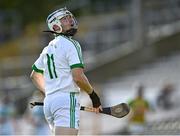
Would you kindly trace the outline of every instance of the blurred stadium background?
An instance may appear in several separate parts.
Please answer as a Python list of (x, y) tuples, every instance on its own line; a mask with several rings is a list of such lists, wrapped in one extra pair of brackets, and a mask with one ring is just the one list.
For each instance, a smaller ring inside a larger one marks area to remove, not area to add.
[[(75, 37), (81, 44), (83, 51), (84, 60), (86, 64), (86, 74), (90, 81), (95, 87), (101, 97), (103, 106), (111, 106), (123, 102), (127, 102), (134, 97), (137, 85), (142, 83), (145, 87), (145, 97), (149, 102), (151, 106), (151, 110), (146, 114), (147, 120), (142, 134), (180, 134), (180, 77), (180, 13), (180, 0), (65, 0), (45, 0), (41, 1), (35, 0), (28, 1), (22, 0), (1, 0), (0, 3), (0, 135), (29, 134), (44, 135), (50, 133), (42, 112), (42, 107), (37, 107), (31, 110), (28, 103), (32, 100), (42, 100), (40, 95), (30, 80), (31, 67), (41, 51), (53, 37), (51, 35), (41, 32), (48, 29), (45, 21), (48, 14), (57, 9), (65, 6), (72, 11), (77, 18), (79, 23), (79, 28), (78, 33)], [(97, 115), (93, 113), (81, 112), (81, 121), (80, 134), (130, 134), (128, 131), (128, 123), (129, 115), (122, 119), (118, 119), (105, 115)], [(173, 89), (172, 94), (168, 99), (171, 103), (170, 107), (162, 107), (158, 105), (158, 97), (162, 89), (166, 84), (170, 84)], [(89, 105), (91, 104), (87, 95), (82, 93), (81, 105)]]

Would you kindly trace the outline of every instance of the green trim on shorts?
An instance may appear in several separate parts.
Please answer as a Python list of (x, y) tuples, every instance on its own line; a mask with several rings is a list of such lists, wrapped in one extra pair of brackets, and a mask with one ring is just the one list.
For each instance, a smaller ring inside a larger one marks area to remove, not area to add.
[(70, 95), (70, 128), (75, 128), (75, 109), (76, 105), (75, 100), (75, 92), (71, 92)]
[(43, 74), (44, 71), (40, 69), (38, 69), (35, 65), (34, 63), (32, 66), (32, 68), (33, 70), (39, 73)]

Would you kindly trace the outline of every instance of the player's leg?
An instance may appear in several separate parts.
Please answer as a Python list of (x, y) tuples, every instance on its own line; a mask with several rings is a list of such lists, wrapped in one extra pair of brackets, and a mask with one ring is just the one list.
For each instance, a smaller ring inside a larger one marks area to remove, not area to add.
[(55, 130), (55, 129), (53, 121), (54, 120), (52, 114), (51, 116), (50, 112), (47, 111), (50, 111), (46, 108), (45, 110), (44, 108), (45, 117), (50, 129), (52, 135), (53, 134), (54, 136)]
[(61, 127), (57, 126), (56, 128), (55, 126), (55, 135), (78, 135), (78, 129), (73, 128)]

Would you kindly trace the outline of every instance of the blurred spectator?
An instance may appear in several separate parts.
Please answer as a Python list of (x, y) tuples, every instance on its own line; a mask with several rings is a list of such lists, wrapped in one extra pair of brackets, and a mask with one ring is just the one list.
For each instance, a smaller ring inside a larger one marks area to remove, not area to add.
[(18, 125), (17, 123), (18, 127), (16, 130), (16, 135), (35, 135), (35, 127), (33, 123), (32, 115), (31, 115), (29, 110), (27, 110), (22, 117), (18, 119)]
[(34, 131), (35, 131), (35, 135), (50, 135), (50, 130), (44, 116), (43, 107), (44, 106), (36, 106), (38, 107), (34, 107), (32, 111), (32, 114), (33, 124), (35, 128)]
[[(37, 135), (50, 135), (51, 132), (50, 131), (48, 124), (45, 119), (44, 115), (43, 106), (35, 106), (34, 108), (30, 110), (32, 118), (32, 122), (34, 127), (34, 134)], [(34, 91), (34, 92), (30, 101), (36, 101), (43, 102), (44, 98), (44, 94), (43, 94), (39, 91)]]
[(11, 101), (9, 95), (7, 94), (6, 93), (0, 102), (0, 135), (13, 135), (15, 131), (14, 126), (15, 128), (14, 123), (14, 116), (16, 112), (15, 113), (15, 108), (13, 107), (15, 107)]
[[(35, 106), (35, 107), (31, 109), (29, 103), (29, 102), (36, 101), (43, 101), (44, 97), (41, 93), (40, 91), (34, 91), (34, 92), (28, 103), (26, 111), (23, 116), (19, 121), (19, 125), (18, 132), (15, 134), (22, 135), (50, 135), (51, 133), (48, 125), (44, 117), (44, 115), (43, 106)], [(22, 128), (24, 129), (21, 129)]]
[(144, 87), (145, 86), (141, 85), (139, 86), (138, 86), (137, 90), (137, 94), (135, 98), (129, 101), (129, 106), (131, 107), (131, 111), (129, 121), (129, 133), (132, 134), (142, 134), (144, 130), (144, 126), (146, 122), (146, 117), (145, 115), (149, 108), (149, 103), (144, 97)]
[(174, 107), (175, 105), (174, 106), (175, 102), (174, 104), (172, 98), (175, 88), (174, 90), (174, 85), (172, 84), (165, 84), (161, 90), (160, 93), (157, 98), (157, 107), (158, 105), (160, 109), (161, 108), (165, 110), (168, 110)]

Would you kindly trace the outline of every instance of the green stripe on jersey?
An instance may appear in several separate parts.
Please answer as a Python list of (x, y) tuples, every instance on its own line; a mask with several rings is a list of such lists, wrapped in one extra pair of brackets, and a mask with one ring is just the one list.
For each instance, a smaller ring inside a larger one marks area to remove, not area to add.
[(84, 65), (81, 63), (77, 64), (74, 64), (70, 66), (71, 69), (76, 68), (84, 68)]
[(72, 42), (75, 47), (78, 54), (79, 59), (80, 63), (84, 64), (83, 63), (82, 54), (81, 47), (78, 42), (70, 38), (63, 35), (62, 36), (71, 42)]
[(43, 75), (43, 70), (39, 69), (34, 65), (36, 64), (33, 64), (32, 67), (33, 70), (39, 73), (42, 73)]
[(81, 50), (81, 48), (79, 44), (75, 41), (71, 39), (70, 39), (74, 44), (75, 47), (78, 53), (78, 58), (79, 56), (80, 63), (83, 63), (82, 55)]

